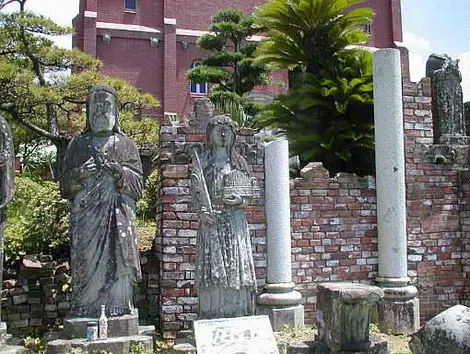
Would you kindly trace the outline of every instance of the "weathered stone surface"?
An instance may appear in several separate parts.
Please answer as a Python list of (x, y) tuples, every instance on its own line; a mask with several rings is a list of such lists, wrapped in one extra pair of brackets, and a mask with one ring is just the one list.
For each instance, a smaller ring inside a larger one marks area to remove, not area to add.
[(444, 311), (427, 322), (417, 333), (413, 335), (410, 344), (410, 348), (413, 354), (440, 354), (444, 353), (461, 354), (466, 354), (470, 353), (470, 308), (462, 305), (456, 305)]
[[(193, 167), (191, 175), (193, 199), (200, 217), (196, 249), (196, 286), (199, 292), (199, 318), (221, 318), (254, 315), (256, 280), (250, 237), (244, 206), (248, 205), (252, 197), (259, 193), (255, 178), (251, 177), (246, 160), (235, 150), (236, 134), (236, 124), (226, 115), (210, 117), (207, 128), (207, 142), (205, 151), (200, 156), (195, 150), (193, 154)], [(184, 279), (184, 272), (172, 274), (173, 279)], [(175, 194), (181, 195), (181, 191), (177, 190)], [(166, 253), (173, 248), (165, 248)]]
[(442, 144), (447, 144), (464, 145), (469, 143), (470, 139), (466, 136), (466, 132), (462, 89), (461, 85), (462, 77), (458, 66), (459, 60), (454, 60), (445, 54), (443, 55), (432, 54), (428, 59), (426, 66), (426, 76), (431, 78), (435, 139), (435, 143)]
[[(280, 331), (286, 326), (295, 327), (299, 327), (304, 325), (304, 305), (286, 306), (278, 306), (280, 305), (268, 306), (258, 305), (257, 310), (257, 314), (262, 315), (267, 315), (270, 319), (271, 324), (274, 331)], [(300, 295), (299, 300), (300, 302)]]
[[(131, 315), (125, 315), (108, 318), (108, 337), (120, 337), (137, 335), (139, 331), (139, 318), (138, 314), (133, 314)], [(100, 318), (84, 318), (70, 317), (64, 319), (64, 335), (68, 338), (74, 339), (77, 338), (86, 338), (87, 328), (87, 322), (98, 322)]]
[(279, 331), (284, 325), (299, 326), (304, 325), (304, 309), (301, 303), (301, 294), (294, 290), (295, 285), (292, 281), (291, 225), (289, 167), (289, 158), (288, 141), (284, 139), (277, 139), (266, 144), (265, 149), (265, 209), (267, 229), (267, 283), (258, 299), (258, 313), (268, 315), (274, 330)]
[(378, 314), (379, 326), (382, 332), (386, 333), (390, 332), (396, 334), (410, 334), (416, 332), (419, 327), (419, 319), (420, 315), (419, 308), (419, 300), (417, 297), (418, 292), (415, 286), (396, 287), (389, 287), (383, 288), (385, 296), (378, 305)]
[(271, 354), (279, 354), (276, 341), (269, 320), (267, 316), (249, 316), (244, 317), (207, 320), (194, 321), (194, 330), (197, 350), (198, 354), (227, 354), (248, 353)]
[(87, 352), (92, 353), (100, 351), (104, 351), (115, 354), (129, 354), (133, 345), (142, 344), (145, 349), (153, 349), (153, 338), (150, 336), (135, 335), (137, 336), (119, 337), (115, 337), (104, 340), (88, 341), (85, 339), (63, 340), (61, 339), (48, 342), (47, 349), (47, 354), (68, 354), (73, 349), (81, 349)]
[(61, 182), (61, 194), (70, 201), (71, 217), (71, 228), (72, 299), (71, 314), (81, 317), (99, 317), (101, 310), (101, 305), (105, 305), (107, 316), (118, 316), (126, 314), (132, 314), (134, 310), (133, 299), (134, 288), (141, 279), (141, 270), (136, 235), (135, 215), (136, 201), (141, 197), (143, 181), (142, 166), (136, 144), (122, 133), (119, 123), (116, 93), (111, 86), (94, 86), (90, 91), (87, 103), (87, 125), (84, 133), (72, 140), (66, 151)]
[(318, 335), (317, 340), (322, 342), (334, 353), (342, 351), (358, 351), (370, 349), (369, 330), (370, 319), (373, 306), (383, 298), (384, 294), (382, 290), (378, 287), (355, 283), (340, 283), (322, 283), (318, 285), (317, 322)]
[[(0, 292), (2, 292), (3, 272), (3, 259), (4, 249), (3, 245), (4, 211), (4, 207), (10, 202), (13, 197), (14, 193), (15, 161), (15, 155), (13, 145), (12, 134), (9, 126), (6, 120), (3, 116), (0, 116)], [(0, 352), (7, 351), (4, 344), (7, 337), (6, 332), (6, 324), (1, 321), (1, 315), (0, 318)], [(22, 303), (24, 295), (19, 295), (19, 298), (14, 296), (13, 300), (17, 303)], [(16, 353), (15, 349), (10, 348), (10, 353)]]
[(334, 351), (329, 348), (322, 342), (318, 341), (306, 343), (308, 347), (308, 351), (306, 351), (304, 346), (300, 347), (301, 350), (297, 350), (297, 347), (292, 348), (288, 348), (288, 353), (291, 354), (307, 353), (322, 354), (388, 354), (388, 346), (387, 342), (383, 336), (381, 335), (370, 333), (370, 343), (367, 348), (359, 349), (361, 350), (348, 350)]

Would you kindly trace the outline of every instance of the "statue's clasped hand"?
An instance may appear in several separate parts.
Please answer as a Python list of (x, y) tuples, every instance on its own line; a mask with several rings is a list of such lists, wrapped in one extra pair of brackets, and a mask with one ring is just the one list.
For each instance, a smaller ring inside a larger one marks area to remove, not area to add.
[(98, 167), (93, 157), (91, 157), (80, 166), (79, 171), (79, 180), (82, 180), (90, 177), (94, 175), (98, 172)]
[(208, 211), (207, 208), (203, 207), (202, 207), (199, 215), (202, 223), (213, 224), (217, 221), (217, 212), (213, 211), (213, 212)]
[(106, 160), (103, 164), (105, 169), (117, 180), (121, 179), (122, 175), (122, 167), (117, 162)]
[(243, 203), (243, 199), (240, 195), (236, 194), (229, 194), (231, 195), (224, 196), (223, 199), (224, 204), (231, 206), (237, 206), (242, 204)]

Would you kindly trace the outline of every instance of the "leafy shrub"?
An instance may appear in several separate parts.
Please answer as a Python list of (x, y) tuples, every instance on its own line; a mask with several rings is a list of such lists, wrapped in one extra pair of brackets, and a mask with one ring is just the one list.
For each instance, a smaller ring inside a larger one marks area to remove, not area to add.
[(141, 221), (154, 221), (156, 216), (157, 189), (159, 180), (158, 174), (158, 170), (154, 170), (147, 178), (145, 184), (142, 198), (137, 202), (137, 211), (136, 209), (137, 218)]
[(7, 259), (17, 259), (25, 254), (36, 254), (47, 253), (60, 258), (68, 256), (69, 241), (68, 232), (69, 222), (67, 200), (61, 198), (57, 183), (24, 176), (15, 177), (16, 191), (14, 199), (7, 207), (5, 227), (5, 255)]

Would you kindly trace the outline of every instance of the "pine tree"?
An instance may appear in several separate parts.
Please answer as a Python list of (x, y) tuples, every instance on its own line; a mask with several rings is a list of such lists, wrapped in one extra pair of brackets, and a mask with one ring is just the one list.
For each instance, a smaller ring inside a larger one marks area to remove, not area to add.
[[(79, 132), (85, 121), (84, 108), (88, 91), (95, 84), (110, 84), (117, 88), (123, 127), (141, 143), (148, 142), (148, 135), (156, 140), (158, 125), (154, 122), (149, 122), (145, 120), (135, 121), (134, 116), (146, 109), (156, 107), (159, 103), (149, 94), (144, 94), (123, 80), (106, 77), (99, 72), (100, 61), (76, 49), (71, 50), (57, 47), (50, 38), (56, 36), (72, 33), (72, 29), (57, 25), (52, 20), (25, 10), (26, 0), (0, 0), (0, 114), (5, 115), (15, 128), (15, 139), (21, 137), (27, 142), (36, 139), (47, 140), (57, 148), (57, 172), (60, 172), (62, 160), (68, 143), (73, 136)], [(11, 13), (2, 11), (6, 5), (14, 3), (21, 5), (19, 11)], [(153, 134), (147, 133), (154, 130)]]
[(231, 113), (233, 119), (237, 121), (241, 127), (253, 124), (253, 118), (257, 111), (257, 107), (248, 100), (247, 95), (255, 86), (267, 83), (268, 71), (265, 65), (254, 63), (254, 56), (258, 43), (249, 38), (260, 32), (260, 28), (256, 28), (253, 24), (253, 17), (240, 10), (227, 8), (220, 11), (213, 17), (210, 33), (203, 35), (198, 41), (198, 48), (211, 52), (212, 54), (200, 60), (199, 65), (188, 71), (187, 76), (190, 80), (196, 83), (211, 83), (211, 90), (209, 97), (216, 107), (227, 113)]

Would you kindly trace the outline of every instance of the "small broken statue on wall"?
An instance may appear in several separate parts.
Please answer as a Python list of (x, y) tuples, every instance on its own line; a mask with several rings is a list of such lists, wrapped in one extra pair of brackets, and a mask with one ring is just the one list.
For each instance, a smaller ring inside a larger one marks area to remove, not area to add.
[(235, 149), (237, 125), (227, 115), (218, 115), (210, 118), (206, 132), (206, 147), (199, 157), (197, 150), (193, 150), (191, 179), (193, 196), (200, 220), (197, 238), (196, 273), (196, 286), (199, 298), (199, 319), (223, 318), (254, 315), (255, 305), (256, 280), (250, 238), (246, 216), (243, 207), (249, 204), (252, 197), (257, 195), (256, 180), (250, 176), (248, 163)]
[(461, 84), (462, 78), (459, 68), (459, 60), (454, 60), (445, 54), (441, 55), (433, 54), (429, 56), (426, 65), (426, 76), (431, 79), (431, 85), (434, 125), (434, 136), (435, 144), (460, 145), (464, 145), (469, 143), (469, 139), (466, 135), (466, 126), (464, 113), (463, 96)]

